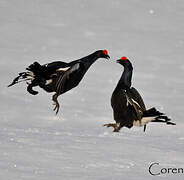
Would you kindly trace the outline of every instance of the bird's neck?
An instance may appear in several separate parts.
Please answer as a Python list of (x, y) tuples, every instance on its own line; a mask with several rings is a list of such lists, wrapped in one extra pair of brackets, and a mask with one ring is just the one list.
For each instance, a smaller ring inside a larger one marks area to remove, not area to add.
[(93, 53), (89, 55), (85, 57), (84, 57), (81, 59), (80, 60), (83, 64), (84, 62), (84, 66), (88, 69), (99, 57), (95, 54), (97, 53)]
[(124, 68), (124, 72), (123, 72), (121, 77), (117, 85), (118, 90), (120, 88), (126, 90), (130, 89), (131, 85), (132, 74), (133, 70), (132, 66), (125, 66)]

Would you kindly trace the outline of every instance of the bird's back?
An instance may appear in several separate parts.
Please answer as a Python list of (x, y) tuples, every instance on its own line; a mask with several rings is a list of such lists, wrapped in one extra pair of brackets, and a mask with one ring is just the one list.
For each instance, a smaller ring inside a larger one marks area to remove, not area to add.
[(55, 73), (58, 69), (62, 68), (66, 68), (69, 67), (69, 63), (64, 62), (60, 61), (56, 61), (52, 62), (41, 66), (44, 68), (45, 72), (44, 73), (48, 76), (49, 76), (53, 73)]

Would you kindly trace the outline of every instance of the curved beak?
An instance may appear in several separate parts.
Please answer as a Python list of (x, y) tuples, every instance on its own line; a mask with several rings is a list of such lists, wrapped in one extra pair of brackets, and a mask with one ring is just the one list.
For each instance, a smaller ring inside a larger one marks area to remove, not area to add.
[(117, 62), (115, 63), (120, 63), (122, 61), (119, 59), (115, 61)]
[(106, 59), (110, 59), (110, 56), (108, 55), (107, 54)]

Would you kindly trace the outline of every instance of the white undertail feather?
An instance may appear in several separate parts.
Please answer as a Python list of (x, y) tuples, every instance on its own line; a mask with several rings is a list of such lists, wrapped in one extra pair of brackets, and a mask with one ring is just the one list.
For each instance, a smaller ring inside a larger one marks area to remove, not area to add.
[(151, 117), (144, 117), (140, 120), (142, 121), (136, 120), (134, 120), (133, 125), (136, 126), (143, 126), (152, 121), (156, 119), (155, 118), (158, 116), (153, 116)]

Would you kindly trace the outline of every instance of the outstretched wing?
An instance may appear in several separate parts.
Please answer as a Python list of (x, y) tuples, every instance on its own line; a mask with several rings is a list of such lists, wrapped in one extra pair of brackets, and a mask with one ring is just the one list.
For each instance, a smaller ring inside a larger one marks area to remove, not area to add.
[(48, 92), (52, 92), (55, 91), (56, 93), (57, 89), (58, 83), (63, 79), (65, 74), (71, 67), (66, 64), (62, 64), (62, 62), (58, 64), (58, 62), (55, 62), (51, 63), (47, 64), (49, 65), (44, 65), (45, 69), (46, 69), (47, 79), (46, 79), (43, 81), (39, 83), (39, 86), (43, 89)]

